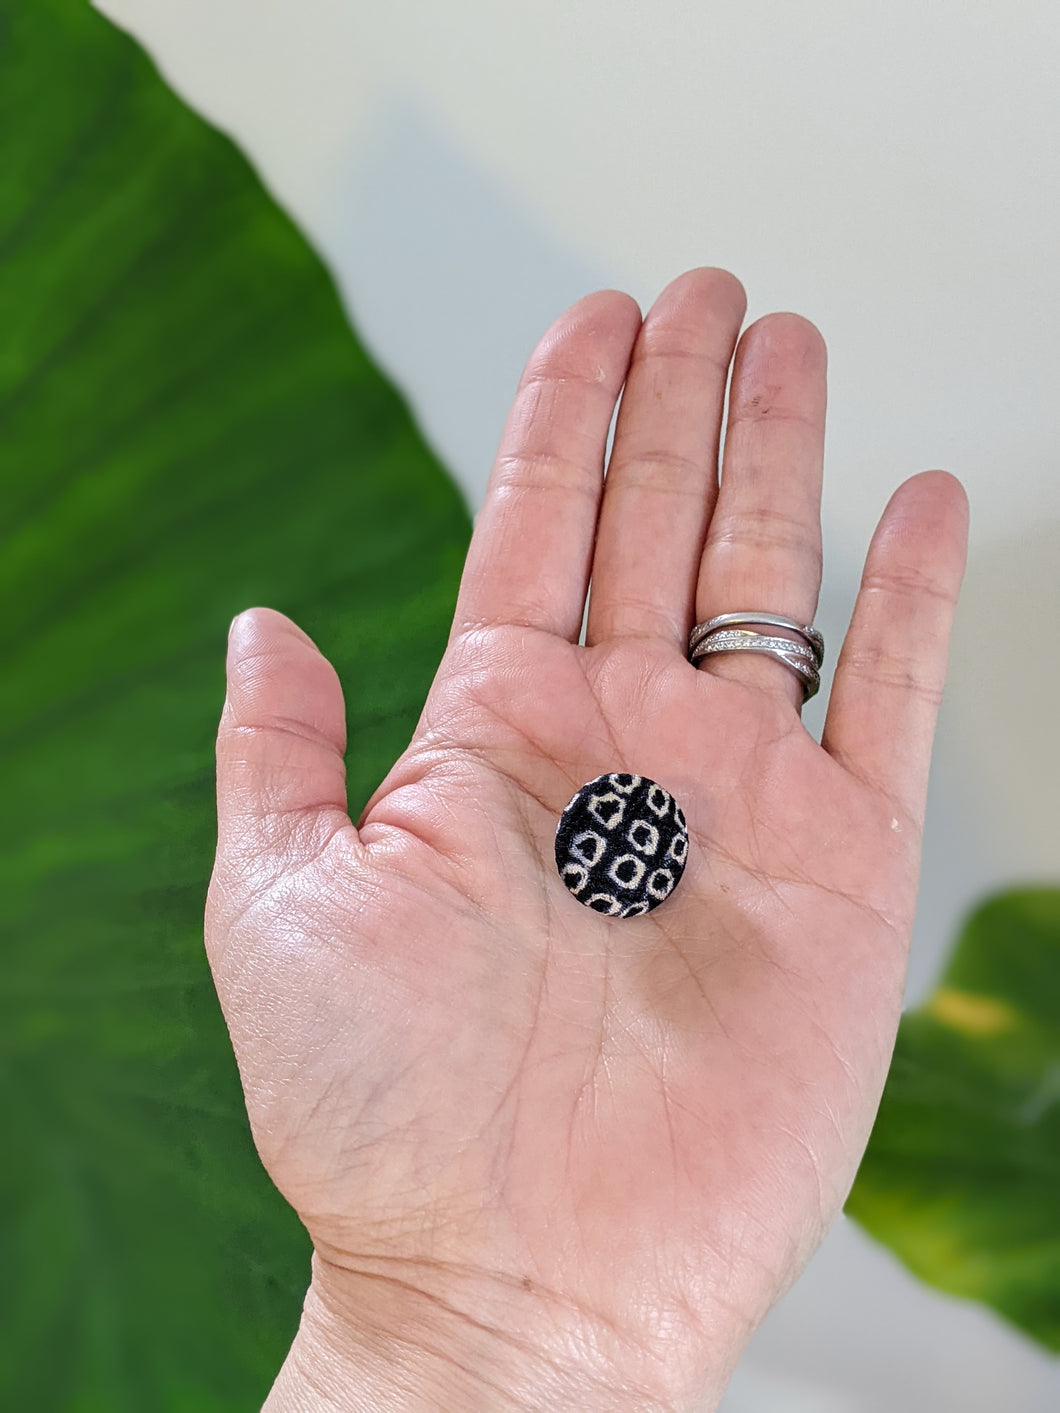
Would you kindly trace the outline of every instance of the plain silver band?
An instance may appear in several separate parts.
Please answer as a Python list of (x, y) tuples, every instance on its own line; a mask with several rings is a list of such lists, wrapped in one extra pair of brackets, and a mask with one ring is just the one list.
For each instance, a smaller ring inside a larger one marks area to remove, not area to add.
[(694, 663), (705, 656), (728, 652), (749, 651), (761, 653), (771, 656), (795, 672), (803, 684), (804, 702), (813, 697), (820, 688), (820, 674), (809, 650), (788, 640), (775, 638), (753, 632), (718, 632), (705, 639), (701, 639), (692, 650), (690, 660)]
[(821, 669), (824, 657), (824, 640), (820, 632), (811, 625), (805, 625), (782, 615), (756, 611), (749, 611), (719, 615), (694, 627), (689, 638), (689, 654), (709, 635), (723, 628), (732, 628), (745, 625), (784, 628), (800, 636), (813, 652), (816, 668)]

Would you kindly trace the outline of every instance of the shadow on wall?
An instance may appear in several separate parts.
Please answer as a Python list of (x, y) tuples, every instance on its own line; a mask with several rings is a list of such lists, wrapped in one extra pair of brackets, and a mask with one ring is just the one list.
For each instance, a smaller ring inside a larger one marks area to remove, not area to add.
[(336, 201), (322, 219), (322, 234), (360, 333), (378, 360), (398, 377), (434, 447), (457, 476), (473, 509), (479, 505), (509, 406), (526, 359), (545, 329), (566, 307), (585, 294), (616, 283), (560, 247), (498, 180), (469, 161), (418, 99), (395, 93), (375, 114), (348, 170), (332, 183)]
[(953, 725), (966, 755), (976, 765), (980, 810), (994, 817), (995, 846), (1010, 880), (1046, 881), (1060, 875), (1060, 742), (1055, 722), (1060, 692), (1060, 658), (1056, 651), (1055, 617), (1060, 599), (1060, 521), (1047, 521), (1017, 538), (995, 542), (973, 556), (966, 577), (951, 655), (950, 683), (953, 699), (961, 704)]

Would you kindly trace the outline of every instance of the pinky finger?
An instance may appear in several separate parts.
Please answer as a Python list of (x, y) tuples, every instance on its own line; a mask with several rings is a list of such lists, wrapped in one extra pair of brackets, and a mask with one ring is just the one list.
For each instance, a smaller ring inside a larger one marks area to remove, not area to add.
[(934, 730), (945, 677), (950, 632), (965, 563), (968, 519), (967, 498), (960, 482), (946, 472), (932, 471), (911, 478), (894, 493), (872, 539), (854, 612), (836, 669), (822, 745), (840, 763), (917, 821), (922, 820)]

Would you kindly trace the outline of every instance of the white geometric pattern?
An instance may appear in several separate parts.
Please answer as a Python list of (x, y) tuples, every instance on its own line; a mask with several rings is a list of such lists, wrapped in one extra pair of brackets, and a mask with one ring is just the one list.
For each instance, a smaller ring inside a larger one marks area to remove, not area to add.
[(599, 862), (607, 848), (607, 841), (603, 836), (592, 831), (583, 831), (572, 840), (570, 850), (581, 863), (591, 868)]
[(565, 885), (575, 899), (605, 917), (641, 917), (667, 899), (680, 881), (687, 860), (688, 838), (686, 819), (671, 795), (654, 781), (632, 773), (610, 772), (587, 783), (570, 801), (560, 817), (555, 846), (557, 868)]
[(643, 861), (632, 854), (624, 854), (614, 861), (608, 870), (608, 877), (624, 889), (632, 889), (638, 887), (645, 874), (646, 866)]
[(638, 819), (631, 824), (626, 834), (627, 840), (639, 851), (649, 857), (653, 857), (657, 853), (659, 842), (659, 830), (655, 825), (644, 819)]
[(576, 895), (587, 885), (589, 878), (588, 869), (576, 863), (567, 863), (562, 872), (563, 880), (570, 891)]
[(647, 882), (647, 889), (651, 896), (660, 900), (665, 899), (673, 889), (675, 882), (674, 876), (670, 870), (664, 868), (653, 871)]
[(654, 783), (649, 788), (647, 794), (647, 805), (658, 817), (663, 818), (667, 815), (672, 799), (667, 792)]
[(622, 910), (622, 906), (618, 899), (609, 894), (601, 893), (596, 893), (586, 900), (589, 907), (596, 911), (612, 916), (620, 914)]
[(605, 794), (592, 796), (589, 806), (589, 811), (595, 819), (607, 829), (612, 829), (621, 821), (625, 810), (625, 803), (615, 791), (609, 791)]

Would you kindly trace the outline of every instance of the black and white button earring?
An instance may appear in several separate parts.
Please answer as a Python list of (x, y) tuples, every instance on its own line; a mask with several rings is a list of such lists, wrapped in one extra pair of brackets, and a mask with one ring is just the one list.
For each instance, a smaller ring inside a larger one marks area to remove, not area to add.
[(657, 907), (676, 889), (684, 871), (689, 844), (685, 817), (673, 797), (656, 782), (639, 775), (617, 772), (600, 775), (580, 788), (562, 812), (554, 840), (557, 871), (572, 896), (587, 907), (613, 918), (642, 916)]

